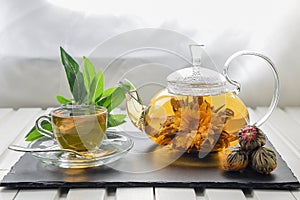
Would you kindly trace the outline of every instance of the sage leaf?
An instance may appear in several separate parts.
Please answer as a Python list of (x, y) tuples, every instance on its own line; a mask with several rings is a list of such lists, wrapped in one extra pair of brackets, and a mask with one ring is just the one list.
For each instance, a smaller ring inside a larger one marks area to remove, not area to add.
[(124, 89), (119, 87), (117, 87), (114, 91), (110, 96), (111, 96), (111, 102), (108, 108), (109, 112), (119, 106), (124, 100), (126, 98)]
[[(110, 88), (109, 88), (102, 93), (99, 97), (95, 98), (94, 103), (98, 105), (101, 105), (96, 102), (99, 102), (100, 99), (103, 99), (112, 94), (113, 92), (116, 88), (114, 87)], [(103, 106), (102, 103), (101, 106)]]
[(75, 101), (79, 103), (85, 102), (84, 101), (87, 93), (84, 85), (84, 81), (82, 72), (79, 71), (79, 66), (77, 62), (61, 47), (60, 46), (61, 58), (62, 62), (64, 66), (68, 81), (70, 89)]
[(136, 90), (135, 86), (128, 80), (126, 79), (124, 80), (120, 82), (119, 81), (119, 86), (125, 90), (125, 92), (135, 91), (134, 94), (135, 92), (136, 101), (138, 101), (141, 105), (142, 103), (143, 105), (142, 100), (139, 95), (136, 91)]
[(85, 87), (87, 91), (88, 94), (89, 92), (90, 86), (94, 77), (95, 77), (96, 73), (95, 68), (91, 61), (88, 58), (84, 57), (83, 58), (83, 62), (84, 66), (83, 71), (84, 81)]
[(125, 91), (124, 89), (120, 87), (116, 87), (110, 95), (105, 97), (101, 99), (97, 103), (98, 105), (106, 107), (108, 111), (108, 113), (112, 111), (112, 110), (118, 106), (124, 101), (125, 97)]
[(108, 108), (108, 106), (109, 106), (111, 101), (109, 99), (112, 97), (110, 95), (102, 98), (98, 101), (97, 100), (97, 105), (100, 106), (104, 106), (102, 107)]
[(83, 104), (81, 103), (85, 102), (86, 96), (87, 96), (87, 92), (85, 88), (83, 75), (82, 72), (78, 72), (76, 76), (76, 78), (74, 84), (73, 96), (75, 100), (75, 102), (80, 103), (78, 104)]
[(60, 46), (61, 60), (63, 65), (67, 76), (67, 78), (71, 92), (73, 93), (76, 77), (79, 71), (79, 66), (77, 62), (61, 47)]
[[(115, 91), (117, 87), (111, 87), (113, 88), (109, 88), (102, 93), (100, 97), (95, 99), (96, 104), (99, 105), (104, 106), (104, 103), (108, 97), (109, 96)], [(101, 96), (101, 101), (99, 101), (100, 99)], [(110, 103), (107, 104), (107, 105), (108, 106)]]
[(104, 91), (101, 96), (104, 97), (111, 95), (116, 89), (118, 87), (111, 87), (113, 88), (109, 88)]
[(58, 95), (59, 96), (56, 96), (57, 101), (61, 104), (67, 104), (72, 102), (73, 101), (62, 96)]
[(88, 99), (89, 103), (96, 103), (96, 100), (100, 98), (101, 94), (103, 93), (104, 87), (104, 76), (101, 70), (97, 73), (97, 74), (93, 79), (90, 86)]
[(119, 83), (120, 87), (124, 88), (126, 91), (135, 90), (137, 89), (135, 87), (130, 81), (126, 79), (120, 82)]
[[(25, 141), (26, 141), (30, 142), (40, 138), (45, 136), (43, 135), (37, 131), (35, 127), (33, 127), (29, 133), (25, 136)], [(52, 131), (52, 125), (50, 123), (46, 122), (45, 121), (42, 125), (43, 128), (49, 131)]]
[(108, 117), (108, 127), (114, 127), (119, 125), (125, 122), (126, 115), (124, 114), (109, 114)]

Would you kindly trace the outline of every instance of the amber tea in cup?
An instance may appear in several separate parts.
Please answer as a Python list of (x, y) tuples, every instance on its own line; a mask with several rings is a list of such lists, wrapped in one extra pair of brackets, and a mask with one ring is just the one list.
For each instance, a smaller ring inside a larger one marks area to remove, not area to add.
[[(107, 126), (107, 112), (106, 108), (98, 106), (80, 105), (74, 105), (70, 106), (63, 106), (56, 109), (51, 112), (51, 117), (45, 116), (40, 117), (37, 121), (36, 126), (38, 131), (44, 135), (53, 137), (57, 141), (61, 148), (67, 149), (71, 149), (80, 152), (84, 152), (88, 151), (91, 152), (97, 150), (100, 146), (103, 140)], [(53, 129), (53, 133), (44, 129), (41, 125), (42, 121), (47, 121), (51, 123)]]

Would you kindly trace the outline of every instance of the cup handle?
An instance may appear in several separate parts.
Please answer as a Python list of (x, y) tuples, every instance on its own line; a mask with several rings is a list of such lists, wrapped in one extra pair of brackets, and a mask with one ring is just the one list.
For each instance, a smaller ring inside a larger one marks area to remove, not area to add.
[(223, 72), (228, 82), (237, 87), (237, 92), (239, 92), (241, 87), (240, 83), (231, 79), (228, 75), (228, 70), (229, 66), (233, 59), (238, 58), (236, 57), (247, 55), (259, 57), (265, 60), (269, 65), (273, 73), (274, 79), (274, 85), (275, 87), (271, 103), (267, 112), (261, 119), (253, 124), (253, 125), (258, 127), (260, 126), (268, 119), (275, 108), (277, 106), (279, 98), (279, 78), (278, 73), (273, 62), (267, 57), (259, 53), (250, 51), (240, 51), (233, 54), (233, 55), (229, 57), (225, 63)]
[(50, 138), (54, 138), (54, 134), (50, 131), (47, 130), (42, 127), (42, 122), (45, 121), (51, 124), (51, 120), (50, 116), (43, 116), (39, 117), (36, 121), (36, 122), (35, 126), (37, 131), (41, 134), (45, 136)]

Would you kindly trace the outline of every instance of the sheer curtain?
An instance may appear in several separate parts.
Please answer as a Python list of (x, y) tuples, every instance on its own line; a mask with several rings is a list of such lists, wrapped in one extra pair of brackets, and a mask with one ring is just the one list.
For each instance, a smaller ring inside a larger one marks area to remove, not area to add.
[[(233, 0), (225, 1), (210, 0), (175, 1), (152, 1), (144, 2), (135, 0), (119, 1), (114, 0), (105, 2), (93, 0), (80, 1), (76, 0), (0, 0), (0, 107), (40, 106), (44, 107), (56, 105), (55, 95), (69, 95), (64, 73), (59, 58), (59, 47), (63, 46), (68, 52), (76, 57), (88, 56), (97, 45), (117, 35), (125, 32), (143, 28), (157, 28), (175, 31), (200, 44), (204, 44), (207, 53), (217, 66), (221, 68), (229, 56), (236, 51), (247, 49), (260, 52), (271, 58), (276, 65), (280, 76), (281, 86), (280, 105), (300, 105), (300, 93), (298, 85), (300, 84), (300, 38), (300, 2), (296, 0), (276, 1), (262, 1), (258, 0), (246, 1)], [(232, 76), (243, 84), (241, 96), (248, 106), (269, 105), (273, 89), (271, 72), (264, 63), (252, 58), (240, 58), (232, 65)], [(144, 38), (150, 41), (158, 38)], [(158, 77), (153, 76), (153, 82)]]

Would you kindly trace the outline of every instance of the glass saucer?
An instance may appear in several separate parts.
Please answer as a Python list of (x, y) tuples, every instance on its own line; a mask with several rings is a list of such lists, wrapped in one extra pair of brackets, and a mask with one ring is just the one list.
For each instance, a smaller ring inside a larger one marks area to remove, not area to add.
[[(119, 159), (127, 153), (133, 146), (133, 141), (125, 136), (118, 134), (114, 132), (107, 132), (106, 134), (107, 138), (103, 141), (100, 147), (96, 152), (98, 156), (91, 158), (86, 158), (74, 155), (73, 153), (67, 152), (38, 152), (31, 153), (32, 155), (40, 160), (45, 163), (64, 168), (86, 168), (99, 166), (108, 164), (113, 162)], [(50, 138), (42, 138), (31, 143), (28, 147), (33, 148), (50, 149), (48, 148), (54, 149), (59, 147), (56, 141)]]

